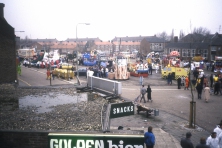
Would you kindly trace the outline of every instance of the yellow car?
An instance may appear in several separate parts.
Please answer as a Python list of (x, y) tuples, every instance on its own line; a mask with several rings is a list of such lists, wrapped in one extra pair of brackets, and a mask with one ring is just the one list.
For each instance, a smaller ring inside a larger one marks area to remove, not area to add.
[(58, 66), (58, 68), (63, 69), (72, 69), (73, 65), (68, 63), (60, 63)]

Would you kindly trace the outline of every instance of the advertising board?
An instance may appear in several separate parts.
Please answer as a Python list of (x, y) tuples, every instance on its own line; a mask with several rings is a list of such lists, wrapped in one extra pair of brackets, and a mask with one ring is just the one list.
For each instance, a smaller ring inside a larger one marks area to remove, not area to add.
[(53, 133), (49, 133), (48, 138), (49, 148), (144, 148), (144, 136), (142, 135), (122, 135), (112, 134), (108, 135), (104, 134), (71, 134)]
[(124, 103), (119, 103), (113, 104), (115, 103), (111, 104), (110, 117), (111, 118), (116, 118), (125, 116), (134, 115), (134, 104), (131, 102), (122, 102)]

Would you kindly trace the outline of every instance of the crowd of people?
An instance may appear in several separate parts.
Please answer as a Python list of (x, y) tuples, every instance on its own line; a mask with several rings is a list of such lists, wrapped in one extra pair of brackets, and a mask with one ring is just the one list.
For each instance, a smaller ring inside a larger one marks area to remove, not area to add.
[[(209, 137), (202, 137), (200, 138), (200, 142), (197, 146), (196, 144), (196, 148), (222, 148), (222, 119), (221, 121), (214, 129)], [(191, 136), (192, 136), (191, 132), (187, 132), (186, 135), (186, 137), (181, 139), (180, 144), (182, 147), (183, 148), (194, 148), (194, 146), (191, 140)]]
[[(181, 89), (181, 86), (184, 86), (184, 90), (189, 90), (189, 86), (191, 86), (191, 89), (195, 91), (197, 91), (197, 97), (198, 99), (202, 99), (202, 92), (204, 92), (205, 100), (205, 102), (208, 102), (210, 97), (210, 95), (214, 94), (215, 95), (222, 95), (222, 76), (219, 74), (211, 74), (210, 76), (204, 75), (203, 70), (194, 69), (192, 72), (193, 74), (193, 79), (189, 80), (189, 77), (179, 77), (177, 80), (178, 89)], [(169, 73), (167, 80), (168, 85), (171, 85), (172, 83), (172, 75)]]

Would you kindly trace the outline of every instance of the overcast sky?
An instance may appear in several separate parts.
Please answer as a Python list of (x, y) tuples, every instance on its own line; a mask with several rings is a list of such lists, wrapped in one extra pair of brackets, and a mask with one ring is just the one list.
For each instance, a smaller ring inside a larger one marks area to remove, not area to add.
[[(22, 38), (26, 36), (29, 38), (36, 39), (55, 38), (61, 41), (70, 38), (76, 38), (76, 27), (78, 23), (90, 23), (90, 25), (79, 24), (77, 28), (77, 34), (78, 38), (87, 38), (85, 37), (94, 38), (99, 37), (101, 40), (106, 41), (113, 39), (116, 35), (117, 37), (134, 36), (151, 36), (165, 31), (170, 35), (174, 28), (174, 35), (179, 35), (179, 31), (183, 30), (186, 35), (195, 27), (203, 27), (209, 29), (212, 33), (219, 32), (219, 27), (222, 23), (222, 0), (0, 0), (0, 3), (5, 3), (4, 12), (4, 16), (8, 23), (17, 31), (25, 31), (24, 33), (16, 32), (16, 35)], [(221, 28), (219, 33), (222, 33), (222, 28)]]

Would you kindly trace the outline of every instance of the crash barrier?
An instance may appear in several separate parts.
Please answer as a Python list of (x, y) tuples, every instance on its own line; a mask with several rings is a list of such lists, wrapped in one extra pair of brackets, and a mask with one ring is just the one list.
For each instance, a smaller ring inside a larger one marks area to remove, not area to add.
[(101, 78), (92, 76), (88, 76), (87, 81), (88, 87), (92, 88), (90, 89), (95, 89), (93, 88), (105, 91), (110, 93), (113, 94), (120, 96), (122, 92), (122, 83), (120, 82), (115, 81)]
[(72, 70), (62, 69), (55, 68), (53, 73), (55, 77), (56, 76), (60, 78), (68, 79), (69, 78), (73, 79), (74, 77), (75, 76), (73, 71)]

